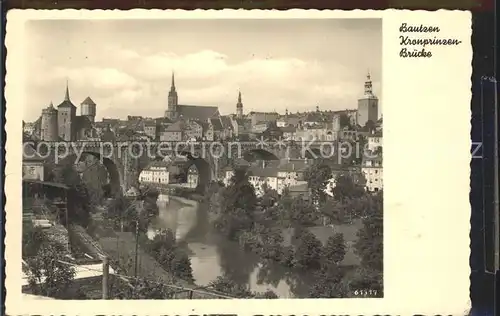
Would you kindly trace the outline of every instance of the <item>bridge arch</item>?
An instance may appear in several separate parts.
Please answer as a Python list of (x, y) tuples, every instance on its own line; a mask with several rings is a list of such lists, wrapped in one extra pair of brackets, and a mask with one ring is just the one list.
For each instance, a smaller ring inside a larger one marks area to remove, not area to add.
[[(80, 158), (83, 158), (87, 156), (91, 156), (95, 158), (97, 162), (99, 162), (104, 166), (107, 171), (108, 175), (108, 183), (110, 187), (110, 192), (111, 196), (119, 196), (123, 193), (122, 186), (122, 181), (123, 177), (121, 168), (111, 159), (103, 156), (99, 153), (91, 151), (83, 151)], [(75, 169), (75, 164), (78, 157), (74, 152), (61, 160), (56, 164), (60, 165), (71, 164)], [(91, 166), (86, 166), (84, 170), (74, 170), (80, 174)]]
[(192, 158), (194, 159), (189, 159), (187, 165), (186, 163), (186, 167), (185, 172), (187, 176), (188, 171), (191, 166), (195, 166), (198, 172), (198, 184), (196, 189), (199, 190), (206, 188), (210, 182), (211, 178), (211, 169), (210, 165), (205, 159), (201, 158)]
[(185, 171), (186, 177), (190, 167), (194, 165), (198, 172), (198, 185), (197, 190), (204, 188), (209, 184), (212, 178), (211, 176), (212, 170), (210, 163), (205, 159), (192, 154), (190, 151), (179, 151), (175, 154), (178, 156), (186, 157), (187, 161), (184, 172)]

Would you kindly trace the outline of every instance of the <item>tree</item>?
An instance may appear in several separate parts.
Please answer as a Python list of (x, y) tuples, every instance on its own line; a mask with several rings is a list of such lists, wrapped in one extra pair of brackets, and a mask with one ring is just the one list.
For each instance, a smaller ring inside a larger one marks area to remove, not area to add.
[(74, 166), (66, 161), (52, 167), (51, 176), (50, 174), (51, 181), (56, 182), (63, 183), (69, 186), (75, 186), (81, 183), (81, 179), (79, 175), (73, 167)]
[(297, 228), (293, 237), (294, 241), (295, 250), (294, 267), (303, 270), (311, 269), (314, 270), (320, 268), (320, 263), (322, 252), (322, 245), (320, 241), (316, 238), (314, 234), (305, 229)]
[(346, 212), (347, 212), (345, 204), (335, 200), (334, 198), (328, 197), (325, 203), (320, 207), (320, 211), (322, 215), (328, 219), (328, 223), (337, 225), (344, 224), (346, 220)]
[(285, 222), (287, 222), (289, 227), (308, 226), (314, 225), (314, 223), (317, 219), (318, 215), (313, 204), (311, 202), (304, 200), (302, 196), (297, 196), (292, 198), (285, 197), (279, 205), (280, 213), (285, 215)]
[(348, 115), (344, 113), (342, 114), (341, 114), (339, 118), (340, 126), (341, 129), (346, 127), (351, 128), (351, 121)]
[(133, 294), (127, 299), (169, 299), (173, 298), (174, 293), (173, 289), (170, 288), (160, 283), (154, 282), (144, 279), (140, 279), (135, 282), (134, 287)]
[(324, 265), (328, 267), (333, 266), (338, 266), (343, 260), (345, 256), (346, 252), (346, 247), (343, 234), (341, 233), (337, 233), (333, 236), (329, 237), (327, 242), (323, 250), (323, 255)]
[(363, 220), (363, 226), (358, 233), (358, 238), (355, 244), (355, 252), (361, 259), (361, 267), (359, 279), (363, 284), (366, 289), (376, 290), (379, 295), (382, 295), (383, 252), (383, 192), (379, 192), (378, 194), (372, 197), (373, 201), (369, 204), (369, 208), (365, 212), (365, 216)]
[(354, 279), (353, 277), (350, 284), (350, 288), (354, 290), (359, 289), (366, 289), (366, 296), (373, 297), (383, 297), (383, 283), (382, 272), (366, 267), (362, 266), (355, 270)]
[(255, 295), (249, 290), (248, 286), (238, 284), (233, 281), (227, 277), (223, 276), (219, 276), (214, 280), (209, 283), (209, 287), (210, 287), (219, 292), (228, 294), (237, 298), (250, 298)]
[(147, 249), (161, 265), (175, 277), (185, 281), (191, 282), (195, 279), (193, 277), (191, 263), (188, 255), (176, 243), (175, 236), (171, 230), (163, 230), (153, 238), (153, 240), (148, 243)]
[(330, 167), (322, 160), (316, 160), (313, 165), (306, 170), (304, 175), (305, 179), (308, 183), (313, 199), (314, 203), (322, 204), (326, 199), (327, 195), (325, 191), (328, 183), (332, 176), (332, 172)]
[(91, 220), (90, 211), (91, 213), (90, 200), (86, 187), (82, 184), (78, 184), (69, 188), (67, 200), (72, 202), (68, 204), (68, 219), (69, 223), (74, 223), (86, 227), (88, 226)]
[(263, 194), (260, 199), (260, 206), (263, 208), (268, 208), (274, 206), (274, 204), (278, 201), (279, 197), (278, 192), (270, 187), (266, 182), (262, 186), (262, 190)]
[(371, 120), (368, 120), (365, 124), (365, 126), (364, 126), (366, 130), (371, 132), (371, 131), (375, 130), (376, 126), (376, 123)]
[(254, 215), (257, 200), (253, 186), (248, 181), (248, 176), (245, 169), (236, 169), (233, 177), (232, 177), (230, 185), (223, 190), (219, 200), (220, 208), (220, 213), (218, 217), (214, 222), (215, 227), (224, 235), (231, 240), (237, 240), (242, 232), (251, 230), (254, 222)]
[(262, 293), (254, 293), (255, 298), (264, 299), (277, 299), (279, 298), (277, 294), (271, 290), (268, 290)]
[(335, 266), (329, 267), (324, 267), (320, 272), (316, 274), (316, 282), (313, 283), (309, 290), (309, 297), (314, 298), (343, 298), (347, 296), (348, 292), (348, 285), (344, 282), (343, 277), (344, 276), (342, 271), (339, 267)]
[(331, 190), (335, 200), (340, 201), (344, 201), (347, 199), (360, 198), (365, 192), (364, 183), (360, 181), (355, 181), (354, 177), (362, 177), (362, 175), (358, 175), (354, 176), (346, 173), (341, 173), (336, 177), (335, 182), (335, 187)]
[(41, 227), (36, 227), (30, 222), (23, 222), (22, 234), (22, 254), (23, 258), (32, 257), (36, 255), (45, 240)]
[(174, 255), (170, 263), (170, 270), (173, 275), (178, 278), (185, 281), (192, 282), (194, 281), (193, 273), (189, 256), (185, 252), (180, 250), (177, 247), (174, 251)]
[(69, 288), (74, 280), (75, 272), (73, 267), (65, 263), (60, 262), (65, 259), (62, 255), (64, 252), (64, 246), (54, 242), (50, 242), (41, 246), (36, 256), (27, 260), (28, 268), (28, 283), (34, 294), (39, 295), (57, 298), (66, 298)]

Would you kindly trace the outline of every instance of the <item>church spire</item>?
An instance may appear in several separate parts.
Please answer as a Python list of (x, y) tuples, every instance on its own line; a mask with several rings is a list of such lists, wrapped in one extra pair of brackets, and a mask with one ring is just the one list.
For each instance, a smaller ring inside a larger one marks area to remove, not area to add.
[(66, 87), (65, 96), (64, 100), (66, 101), (70, 101), (69, 91), (69, 87), (68, 78), (66, 81)]
[(238, 96), (238, 101), (236, 107), (236, 113), (238, 118), (242, 118), (243, 116), (243, 107), (241, 95), (241, 91), (239, 91)]
[(174, 72), (172, 72), (171, 85), (171, 91), (175, 91), (176, 90), (175, 87), (175, 76)]

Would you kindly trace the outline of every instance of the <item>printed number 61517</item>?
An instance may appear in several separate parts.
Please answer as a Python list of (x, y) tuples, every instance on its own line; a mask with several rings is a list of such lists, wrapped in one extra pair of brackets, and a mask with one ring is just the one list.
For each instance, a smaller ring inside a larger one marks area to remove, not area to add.
[(376, 296), (378, 292), (376, 291), (378, 290), (366, 289), (358, 289), (360, 290), (355, 290), (354, 293), (355, 296)]

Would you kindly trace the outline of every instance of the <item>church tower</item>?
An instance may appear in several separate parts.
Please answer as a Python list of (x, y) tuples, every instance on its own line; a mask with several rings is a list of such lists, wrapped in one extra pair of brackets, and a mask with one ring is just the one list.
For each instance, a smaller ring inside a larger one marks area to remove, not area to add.
[(236, 110), (237, 118), (242, 118), (243, 116), (243, 106), (241, 96), (241, 92), (239, 92), (237, 105), (236, 106)]
[(171, 120), (175, 120), (177, 117), (178, 112), (177, 114), (178, 97), (175, 86), (175, 82), (174, 73), (172, 73), (172, 79), (171, 86), (168, 97), (168, 107), (166, 112), (165, 113), (165, 117), (169, 118)]
[(370, 73), (367, 74), (367, 79), (364, 86), (364, 93), (363, 97), (358, 100), (357, 120), (357, 124), (364, 127), (368, 121), (372, 121), (373, 125), (377, 122), (378, 118), (378, 99), (373, 93), (372, 83)]
[(71, 102), (69, 92), (69, 87), (67, 82), (66, 88), (65, 97), (62, 103), (58, 105), (57, 112), (58, 110), (58, 121), (57, 119), (58, 127), (58, 133), (60, 138), (65, 141), (72, 141), (76, 140), (75, 128), (76, 114), (76, 106)]

